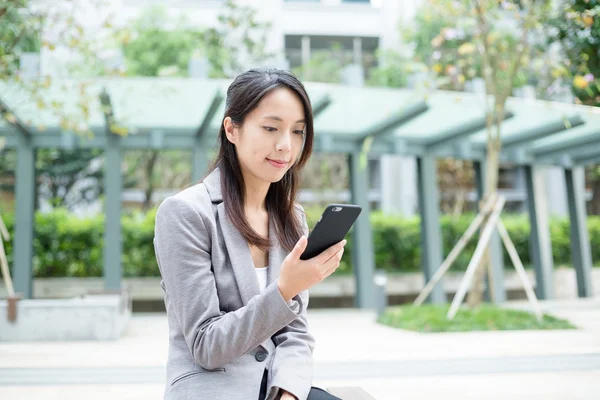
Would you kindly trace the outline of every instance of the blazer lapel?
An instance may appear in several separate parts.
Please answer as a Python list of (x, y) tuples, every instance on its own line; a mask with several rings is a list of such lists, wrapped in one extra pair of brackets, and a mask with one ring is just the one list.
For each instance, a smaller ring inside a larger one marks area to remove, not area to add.
[(274, 226), (270, 218), (269, 221), (269, 236), (270, 244), (271, 248), (269, 252), (269, 267), (267, 273), (267, 280), (269, 284), (276, 280), (279, 276), (282, 263), (287, 255), (287, 253), (283, 247), (280, 244), (277, 238)]
[(248, 303), (251, 298), (260, 293), (260, 289), (256, 275), (248, 243), (231, 222), (226, 214), (224, 203), (220, 203), (217, 207), (220, 225), (232, 267), (240, 294), (244, 305)]

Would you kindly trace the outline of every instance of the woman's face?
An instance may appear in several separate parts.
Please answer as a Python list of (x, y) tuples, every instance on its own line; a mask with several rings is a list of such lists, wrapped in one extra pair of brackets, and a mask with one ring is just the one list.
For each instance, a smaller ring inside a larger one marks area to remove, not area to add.
[(246, 180), (249, 176), (271, 183), (279, 181), (292, 166), (300, 155), (304, 143), (305, 119), (303, 104), (293, 91), (286, 88), (278, 88), (265, 95), (256, 108), (246, 116), (245, 121), (239, 126), (235, 126), (229, 117), (225, 119), (224, 125), (228, 140), (236, 146), (237, 155)]

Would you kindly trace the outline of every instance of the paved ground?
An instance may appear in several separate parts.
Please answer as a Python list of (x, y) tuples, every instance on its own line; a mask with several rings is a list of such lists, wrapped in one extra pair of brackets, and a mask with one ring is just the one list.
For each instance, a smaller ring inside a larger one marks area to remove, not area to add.
[[(545, 302), (542, 307), (555, 315), (567, 317), (581, 329), (574, 331), (535, 331), (422, 334), (388, 328), (374, 323), (374, 313), (354, 310), (311, 310), (309, 317), (310, 329), (317, 338), (315, 382), (316, 386), (361, 386), (380, 400), (405, 399), (567, 399), (596, 400), (600, 398), (600, 299), (563, 302)], [(0, 399), (65, 399), (158, 400), (162, 398), (167, 328), (165, 314), (139, 314), (134, 316), (126, 336), (115, 342), (0, 343)], [(509, 303), (513, 307), (527, 307), (526, 303)]]

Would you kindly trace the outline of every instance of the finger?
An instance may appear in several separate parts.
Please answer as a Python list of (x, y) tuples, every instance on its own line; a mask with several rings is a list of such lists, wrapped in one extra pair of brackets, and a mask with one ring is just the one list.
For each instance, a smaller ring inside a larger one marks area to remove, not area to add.
[(347, 242), (346, 240), (342, 240), (342, 241), (335, 244), (331, 246), (320, 254), (314, 257), (314, 260), (319, 264), (323, 264), (325, 263), (336, 254), (339, 250), (344, 248), (343, 247)]
[(329, 269), (325, 271), (323, 275), (323, 279), (327, 278), (328, 277), (332, 274), (339, 268), (340, 264), (339, 262), (335, 263), (332, 263), (332, 265)]
[(329, 271), (329, 274), (334, 271), (339, 267), (340, 263), (344, 250), (345, 249), (341, 249), (340, 251), (335, 254), (326, 262), (320, 266), (321, 268), (322, 273), (326, 276)]
[(306, 248), (307, 244), (307, 239), (305, 235), (302, 235), (298, 241), (290, 254), (293, 258), (299, 259), (302, 254)]
[(332, 255), (322, 264), (324, 264), (330, 261), (331, 260), (337, 260), (337, 261), (341, 260), (342, 257), (345, 249), (342, 246), (342, 248)]

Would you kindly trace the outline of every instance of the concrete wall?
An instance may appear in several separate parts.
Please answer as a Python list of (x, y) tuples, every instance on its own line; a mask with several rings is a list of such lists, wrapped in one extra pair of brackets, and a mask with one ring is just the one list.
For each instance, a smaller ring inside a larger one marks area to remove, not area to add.
[(25, 299), (17, 301), (17, 319), (13, 322), (7, 321), (7, 300), (0, 300), (0, 341), (33, 341), (76, 340), (114, 340), (119, 338), (123, 335), (131, 317), (131, 299), (126, 295), (105, 294), (61, 299)]
[[(90, 291), (101, 290), (103, 285), (103, 278), (41, 278), (34, 280), (34, 297), (39, 298), (66, 297), (80, 296)], [(356, 288), (353, 276), (332, 276), (310, 289), (311, 298), (334, 298), (354, 295)], [(388, 276), (387, 295), (405, 296), (409, 297), (417, 295), (424, 286), (424, 278), (420, 272), (397, 274)], [(128, 289), (133, 301), (146, 300), (162, 300), (163, 292), (159, 285), (160, 278), (153, 277), (145, 278), (124, 278), (123, 287)], [(573, 299), (577, 297), (576, 277), (574, 269), (568, 268), (556, 268), (554, 272), (554, 283), (556, 299)], [(454, 293), (458, 288), (464, 273), (457, 272), (449, 272), (444, 279), (445, 291)], [(517, 274), (512, 270), (507, 270), (505, 274), (505, 288), (510, 291), (523, 291), (523, 286)], [(600, 268), (592, 268), (592, 283), (596, 296), (600, 297)], [(0, 298), (6, 297), (6, 292), (2, 281), (0, 281)], [(533, 271), (529, 270), (528, 275), (535, 288)]]

